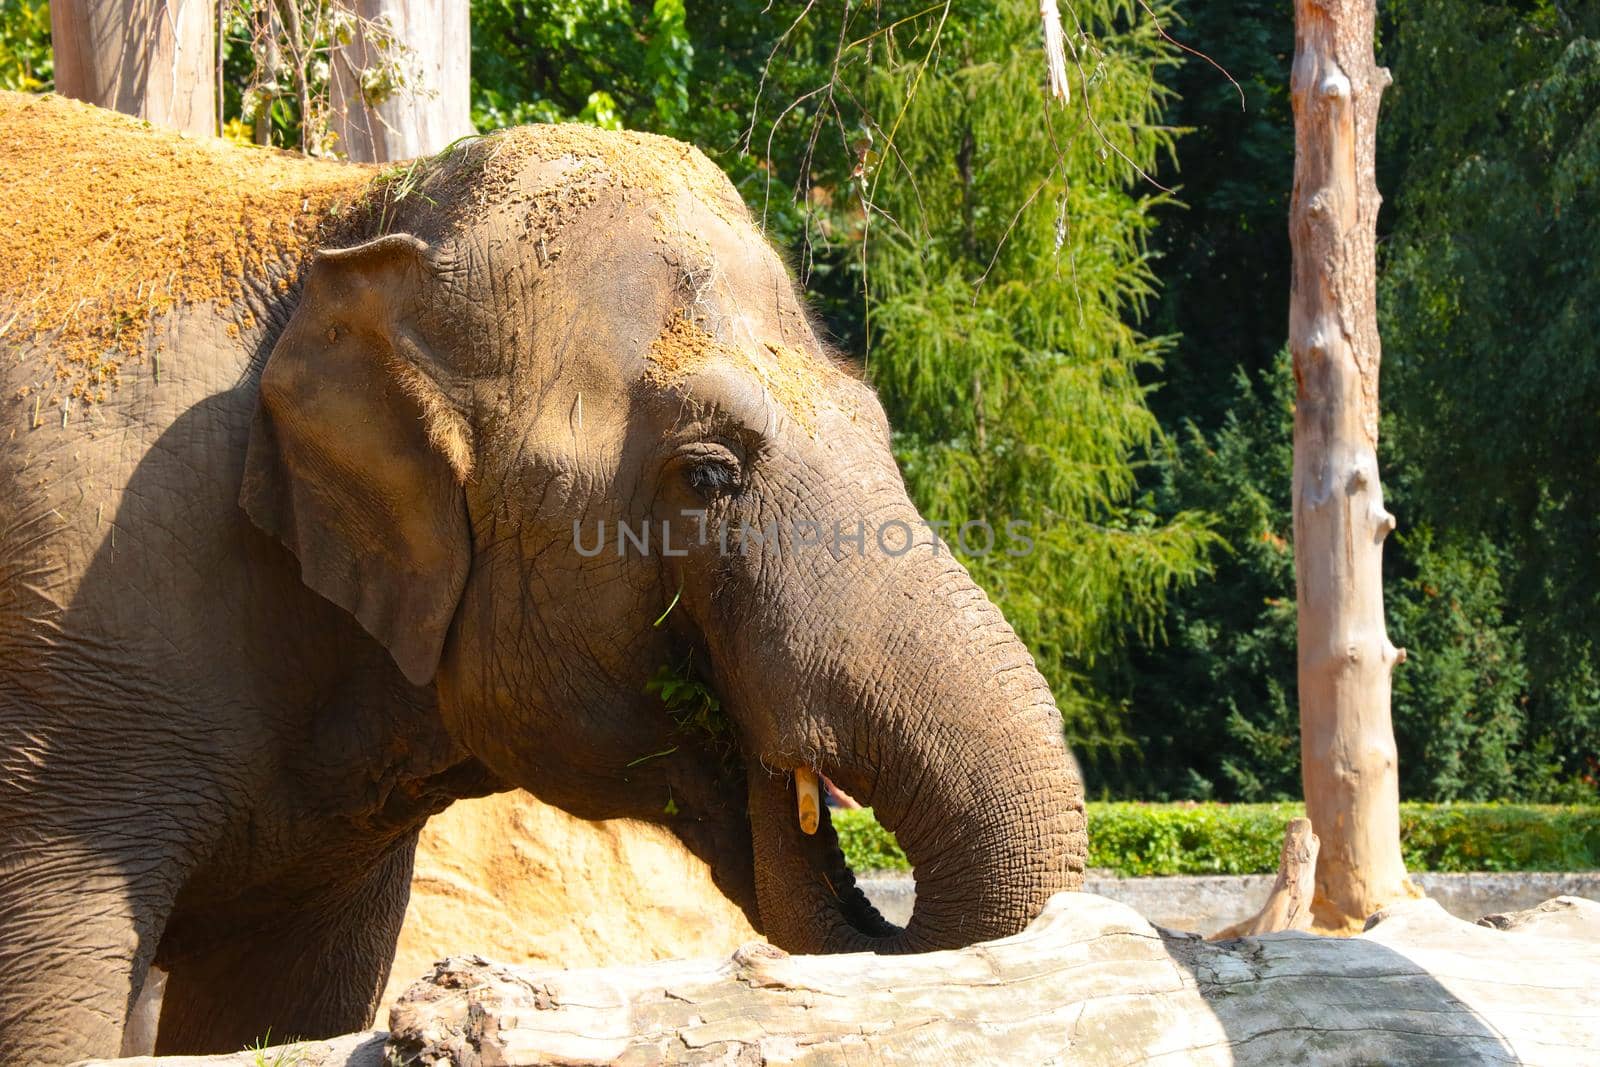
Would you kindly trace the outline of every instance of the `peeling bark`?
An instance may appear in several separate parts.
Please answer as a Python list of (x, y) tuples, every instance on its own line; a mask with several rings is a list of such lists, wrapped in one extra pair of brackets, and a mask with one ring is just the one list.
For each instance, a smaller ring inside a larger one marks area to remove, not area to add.
[(404, 1064), (689, 1063), (1196, 1063), (1282, 1064), (1331, 1056), (1342, 1062), (1425, 1063), (1569, 1063), (1600, 1051), (1592, 1020), (1600, 1015), (1600, 904), (1561, 897), (1543, 922), (1509, 933), (1452, 919), (1431, 901), (1414, 901), (1379, 916), (1368, 934), (1350, 939), (1291, 933), (1217, 943), (1157, 929), (1127, 907), (1087, 894), (1061, 894), (1028, 932), (966, 949), (913, 956), (790, 956), (764, 945), (747, 946), (726, 960), (676, 961), (629, 968), (563, 972), (514, 969), (473, 957), (449, 959), (403, 997), (391, 1016), (390, 1058)]
[(1386, 637), (1382, 593), (1382, 547), (1396, 520), (1384, 507), (1377, 466), (1379, 341), (1375, 305), (1375, 227), (1381, 200), (1375, 182), (1375, 132), (1381, 92), (1391, 79), (1373, 58), (1375, 0), (1296, 0), (1296, 52), (1291, 78), (1296, 131), (1296, 163), (1290, 226), (1294, 254), (1289, 336), (1297, 384), (1293, 489), (1303, 783), (1308, 814), (1322, 840), (1313, 911), (1319, 929), (1358, 930), (1363, 918), (1392, 902), (1420, 895), (1407, 876), (1400, 850), (1397, 757), (1390, 711), (1391, 671), (1405, 656)]

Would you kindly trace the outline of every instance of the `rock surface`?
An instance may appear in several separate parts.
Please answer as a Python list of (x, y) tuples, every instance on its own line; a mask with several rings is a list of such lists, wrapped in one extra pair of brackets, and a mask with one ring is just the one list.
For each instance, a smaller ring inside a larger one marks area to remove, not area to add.
[(723, 955), (758, 936), (742, 912), (715, 888), (708, 867), (663, 827), (627, 820), (586, 822), (517, 791), (475, 800), (460, 801), (430, 821), (421, 835), (409, 906), (390, 979), (377, 1018), (381, 1026), (397, 996), (444, 957), (468, 949), (518, 966), (601, 967), (688, 956)]

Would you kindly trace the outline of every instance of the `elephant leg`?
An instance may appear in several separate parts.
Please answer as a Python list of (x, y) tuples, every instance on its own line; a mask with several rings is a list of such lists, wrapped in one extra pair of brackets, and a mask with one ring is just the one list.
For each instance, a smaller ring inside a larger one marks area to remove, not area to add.
[(66, 1063), (85, 1058), (113, 1058), (121, 1054), (127, 1017), (142, 987), (172, 904), (176, 864), (147, 850), (133, 859), (124, 843), (119, 850), (71, 844), (36, 850), (26, 864), (0, 857), (0, 1063)]
[(386, 852), (366, 873), (302, 906), (286, 906), (282, 914), (203, 953), (169, 961), (156, 1047), (158, 1056), (238, 1051), (270, 1037), (271, 1043), (325, 1038), (369, 1027), (386, 981), (408, 900), (416, 838), (413, 834)]

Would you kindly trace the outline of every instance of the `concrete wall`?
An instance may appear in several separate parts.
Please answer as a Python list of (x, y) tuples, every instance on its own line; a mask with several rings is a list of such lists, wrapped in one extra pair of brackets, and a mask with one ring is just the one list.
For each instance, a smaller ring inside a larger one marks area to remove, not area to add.
[[(1252, 916), (1263, 903), (1273, 881), (1273, 875), (1246, 876), (1181, 876), (1140, 878), (1088, 877), (1084, 889), (1130, 905), (1157, 925), (1209, 934)], [(1513, 873), (1413, 874), (1413, 879), (1451, 914), (1471, 922), (1486, 915), (1532, 907), (1556, 896), (1571, 895), (1600, 900), (1600, 872), (1572, 873), (1518, 872)], [(906, 875), (866, 875), (857, 881), (888, 920), (903, 925), (909, 918), (914, 899), (914, 885)]]

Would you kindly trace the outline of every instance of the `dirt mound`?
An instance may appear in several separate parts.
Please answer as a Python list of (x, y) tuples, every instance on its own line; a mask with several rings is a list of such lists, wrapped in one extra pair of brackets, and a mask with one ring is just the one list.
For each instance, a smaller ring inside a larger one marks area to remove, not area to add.
[(228, 302), (241, 295), (240, 278), (261, 275), (268, 261), (299, 258), (327, 215), (354, 201), (375, 176), (375, 168), (316, 161), (274, 150), (243, 148), (218, 140), (187, 137), (126, 116), (60, 97), (3, 92), (0, 99), (0, 251), (9, 267), (0, 284), (0, 339), (21, 329), (53, 334), (54, 380), (61, 390), (90, 401), (101, 399), (123, 364), (141, 360), (150, 319), (181, 303)]
[(386, 1021), (388, 1004), (443, 956), (471, 952), (510, 962), (570, 967), (641, 963), (665, 958), (726, 954), (742, 943), (760, 939), (741, 911), (714, 887), (708, 866), (694, 856), (664, 827), (625, 820), (587, 822), (544, 804), (525, 792), (513, 792), (455, 804), (428, 822), (420, 838), (410, 902), (378, 1025)]

